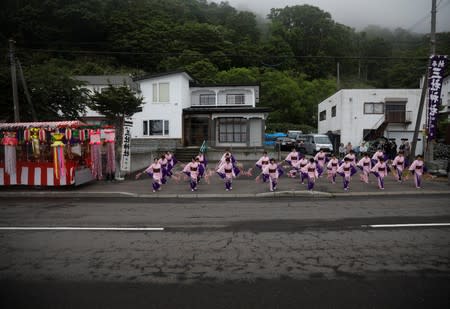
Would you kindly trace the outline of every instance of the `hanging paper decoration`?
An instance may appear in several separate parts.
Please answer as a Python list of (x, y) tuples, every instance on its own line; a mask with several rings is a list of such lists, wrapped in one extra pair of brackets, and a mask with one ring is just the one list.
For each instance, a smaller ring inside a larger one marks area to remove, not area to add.
[(23, 132), (23, 140), (26, 142), (24, 143), (28, 143), (31, 139), (31, 134), (30, 129), (24, 129)]
[(106, 129), (104, 130), (105, 138), (107, 159), (107, 163), (106, 168), (107, 179), (114, 179), (115, 171), (115, 130), (113, 129)]
[(84, 142), (86, 139), (86, 131), (85, 129), (81, 129), (79, 132), (79, 138), (81, 142)]
[(100, 130), (90, 130), (90, 141), (89, 143), (91, 147), (91, 169), (93, 176), (97, 179), (101, 179), (102, 177), (102, 170), (101, 149), (101, 138), (100, 134), (101, 134)]
[(39, 131), (39, 140), (41, 143), (45, 143), (47, 139), (46, 132), (47, 131), (43, 128), (40, 128)]
[(68, 143), (71, 140), (72, 136), (72, 130), (70, 128), (66, 128), (65, 131), (65, 137)]
[(60, 179), (61, 175), (66, 172), (64, 154), (64, 144), (62, 141), (63, 137), (64, 139), (64, 134), (60, 133), (54, 133), (52, 134), (53, 142), (50, 146), (53, 147), (54, 171), (56, 179)]
[(18, 140), (16, 136), (16, 132), (5, 132), (4, 136), (2, 140), (2, 143), (5, 147), (5, 172), (11, 176), (14, 177), (16, 173), (16, 147), (18, 143)]
[(32, 146), (32, 149), (33, 155), (35, 158), (39, 158), (40, 154), (39, 141), (39, 133), (40, 129), (38, 128), (33, 128), (29, 129)]

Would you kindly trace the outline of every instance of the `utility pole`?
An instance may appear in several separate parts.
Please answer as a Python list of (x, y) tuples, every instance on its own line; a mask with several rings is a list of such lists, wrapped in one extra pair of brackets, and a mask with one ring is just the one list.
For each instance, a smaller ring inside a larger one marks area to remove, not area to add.
[[(430, 45), (430, 53), (431, 55), (435, 55), (436, 51), (436, 11), (437, 13), (436, 4), (436, 0), (432, 0), (431, 21)], [(433, 160), (434, 158), (434, 140), (430, 142), (428, 140), (427, 143), (427, 151), (425, 152), (425, 156), (424, 160), (428, 162)]]
[[(426, 95), (428, 79), (428, 75), (429, 73), (428, 68), (429, 64), (427, 62), (427, 67), (425, 77), (422, 86), (422, 90), (421, 95), (416, 122), (415, 129), (411, 146), (410, 160), (414, 159), (416, 149), (418, 134), (419, 132)], [(430, 51), (431, 55), (435, 55), (436, 35), (436, 0), (432, 0), (431, 19), (430, 45)], [(432, 151), (428, 151), (426, 161), (433, 159), (428, 157)]]
[(434, 55), (436, 52), (436, 15), (437, 11), (436, 4), (436, 0), (432, 0), (431, 20), (431, 24), (430, 43), (430, 47), (431, 55)]
[(12, 89), (13, 93), (14, 115), (14, 122), (20, 122), (19, 107), (18, 96), (17, 79), (16, 72), (16, 68), (14, 52), (14, 47), (15, 41), (11, 39), (9, 41), (9, 53), (11, 68)]
[(32, 103), (30, 93), (29, 93), (25, 78), (23, 72), (22, 66), (20, 61), (21, 60), (17, 59), (17, 64), (19, 72), (19, 74), (22, 84), (25, 96), (29, 105), (33, 121), (36, 122), (38, 121), (37, 117), (36, 112)]
[(340, 88), (340, 64), (341, 63), (337, 62), (337, 89), (339, 92)]

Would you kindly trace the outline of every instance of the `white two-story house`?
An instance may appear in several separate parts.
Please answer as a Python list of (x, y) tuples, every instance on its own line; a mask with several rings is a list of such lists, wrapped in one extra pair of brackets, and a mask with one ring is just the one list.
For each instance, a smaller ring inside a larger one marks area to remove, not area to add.
[[(346, 144), (350, 141), (354, 147), (358, 145), (363, 141), (383, 136), (389, 139), (395, 139), (397, 145), (401, 145), (402, 139), (406, 139), (411, 143), (414, 133), (421, 93), (421, 89), (343, 89), (321, 102), (318, 106), (318, 133), (327, 134), (331, 136), (334, 141), (334, 146), (338, 146), (340, 142)], [(421, 120), (419, 136), (419, 140), (416, 147), (416, 154), (423, 153), (424, 137), (423, 135), (426, 116), (426, 109), (424, 109)]]
[[(103, 89), (108, 88), (110, 84), (114, 87), (120, 87), (124, 86), (128, 87), (134, 91), (139, 92), (138, 84), (132, 81), (131, 74), (125, 74), (121, 75), (82, 75), (74, 76), (73, 78), (84, 83), (83, 88), (87, 89), (90, 95), (94, 94), (95, 91), (101, 93)], [(92, 110), (88, 107), (84, 113), (80, 116), (82, 120), (86, 123), (94, 125), (101, 125), (105, 124), (104, 116), (97, 112)]]
[(176, 71), (160, 74), (151, 75), (135, 78), (134, 81), (139, 84), (139, 88), (144, 99), (143, 110), (133, 116), (132, 139), (143, 147), (147, 144), (161, 144), (160, 148), (174, 149), (178, 147), (200, 147), (205, 140), (210, 147), (262, 147), (265, 123), (269, 110), (265, 108), (257, 107), (259, 100), (259, 84), (207, 85), (198, 84), (186, 71)]

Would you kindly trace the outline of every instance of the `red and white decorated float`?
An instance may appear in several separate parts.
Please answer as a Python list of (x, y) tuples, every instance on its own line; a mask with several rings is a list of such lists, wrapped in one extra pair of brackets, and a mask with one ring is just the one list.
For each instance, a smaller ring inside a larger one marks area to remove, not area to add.
[(106, 177), (112, 179), (115, 171), (115, 155), (114, 151), (115, 133), (111, 128), (102, 129), (90, 126), (78, 121), (57, 121), (50, 122), (0, 123), (0, 139), (3, 146), (0, 150), (0, 186), (22, 185), (39, 186), (59, 186), (76, 185), (103, 178), (102, 151), (106, 157)]

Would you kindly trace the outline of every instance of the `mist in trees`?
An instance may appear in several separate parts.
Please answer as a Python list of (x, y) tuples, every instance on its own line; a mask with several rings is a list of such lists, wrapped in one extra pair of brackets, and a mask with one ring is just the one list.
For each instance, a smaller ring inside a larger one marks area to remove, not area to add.
[[(287, 122), (316, 126), (317, 103), (337, 90), (335, 78), (339, 62), (341, 87), (372, 87), (405, 88), (418, 87), (420, 77), (424, 74), (429, 50), (429, 38), (425, 35), (415, 34), (402, 29), (389, 30), (378, 26), (370, 26), (359, 32), (332, 19), (330, 14), (315, 6), (303, 5), (272, 9), (265, 21), (253, 13), (237, 10), (226, 2), (216, 3), (203, 0), (47, 0), (43, 1), (23, 0), (4, 0), (0, 12), (0, 46), (3, 55), (0, 70), (0, 117), (7, 120), (12, 116), (12, 100), (7, 52), (8, 38), (16, 40), (17, 56), (21, 60), (29, 85), (33, 102), (42, 107), (42, 115), (50, 118), (59, 116), (48, 112), (56, 108), (53, 98), (57, 97), (69, 117), (74, 109), (84, 109), (85, 103), (79, 94), (63, 95), (50, 93), (75, 88), (68, 76), (128, 73), (137, 75), (184, 69), (199, 81), (204, 83), (261, 82), (261, 105), (272, 107), (269, 122)], [(443, 54), (450, 52), (450, 33), (440, 33), (437, 38), (437, 52)]]

